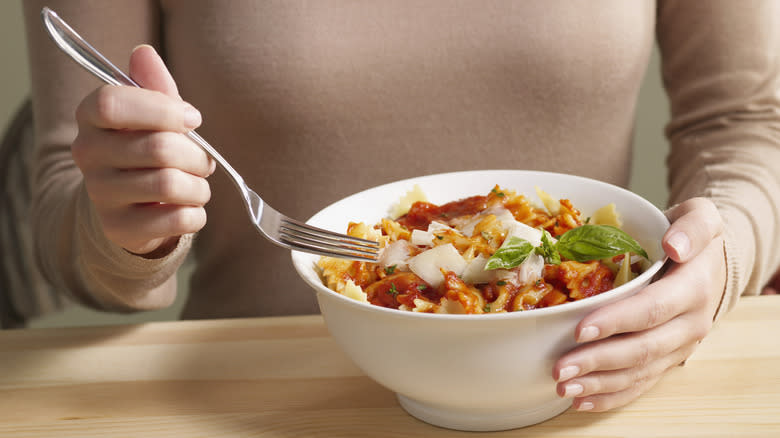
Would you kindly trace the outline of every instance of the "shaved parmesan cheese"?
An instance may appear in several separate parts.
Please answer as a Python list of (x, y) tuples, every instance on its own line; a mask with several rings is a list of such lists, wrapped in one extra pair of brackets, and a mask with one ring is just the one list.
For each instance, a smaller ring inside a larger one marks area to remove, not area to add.
[(542, 278), (545, 264), (544, 259), (541, 255), (532, 252), (517, 268), (517, 281), (522, 284), (530, 284), (536, 281), (537, 279)]
[(466, 267), (466, 262), (456, 249), (452, 244), (445, 244), (425, 251), (410, 259), (408, 263), (410, 270), (432, 287), (437, 287), (445, 280), (441, 270), (452, 271), (457, 275), (461, 275)]
[(628, 282), (633, 279), (632, 272), (630, 268), (631, 261), (628, 253), (626, 253), (623, 259), (619, 269), (616, 275), (614, 280), (613, 287), (617, 287)]
[(592, 223), (599, 225), (609, 225), (614, 226), (618, 228), (622, 228), (622, 222), (617, 211), (614, 203), (610, 203), (602, 207), (593, 214), (592, 219)]
[(367, 294), (363, 291), (361, 287), (356, 285), (351, 279), (348, 279), (341, 293), (346, 296), (360, 302), (368, 303)]
[(537, 195), (540, 199), (550, 215), (555, 216), (559, 214), (560, 208), (560, 203), (552, 198), (552, 196), (542, 190), (537, 186), (535, 188)]
[(458, 230), (464, 235), (469, 237), (473, 236), (474, 228), (478, 224), (488, 215), (494, 215), (507, 232), (507, 239), (512, 236), (518, 237), (528, 241), (534, 246), (541, 246), (542, 231), (525, 224), (516, 220), (510, 211), (503, 207), (492, 207), (462, 223), (458, 226)]
[(440, 222), (432, 221), (429, 225), (427, 231), (418, 230), (416, 229), (412, 231), (411, 240), (411, 244), (419, 246), (433, 246), (433, 241), (436, 233), (449, 232), (461, 234), (459, 231)]
[(494, 214), (508, 232), (515, 224), (521, 223), (516, 221), (514, 217), (510, 211), (502, 207), (490, 208), (491, 214)]
[(427, 201), (427, 197), (420, 187), (416, 183), (410, 191), (409, 191), (391, 208), (390, 215), (394, 219), (402, 216), (406, 214), (414, 203), (420, 201), (424, 202)]
[(457, 219), (452, 221), (463, 235), (470, 237), (474, 236), (474, 230), (477, 225), (489, 215), (494, 215), (504, 228), (505, 230), (509, 230), (516, 222), (511, 212), (502, 206), (494, 206), (468, 218)]
[(495, 273), (495, 278), (498, 282), (498, 280), (502, 280), (506, 282), (511, 283), (517, 286), (521, 285), (518, 279), (518, 276), (516, 270), (497, 269), (492, 271)]
[(457, 230), (461, 232), (464, 236), (472, 237), (476, 226), (478, 224), (483, 220), (485, 216), (484, 212), (473, 216), (469, 218), (457, 218), (451, 222), (456, 226)]
[(528, 241), (531, 245), (536, 247), (541, 245), (542, 231), (515, 220), (513, 226), (509, 230), (506, 239), (513, 237), (517, 237)]
[(384, 269), (386, 267), (395, 265), (397, 270), (406, 270), (410, 253), (409, 242), (405, 240), (398, 240), (390, 244), (382, 249), (379, 255), (377, 263)]
[(470, 261), (464, 270), (462, 277), (463, 281), (468, 284), (476, 284), (489, 283), (496, 275), (495, 270), (486, 270), (484, 269), (488, 259), (481, 255), (479, 255)]
[(432, 233), (425, 231), (414, 229), (411, 234), (410, 242), (414, 245), (419, 246), (432, 246), (433, 244), (432, 239), (433, 241), (434, 236)]

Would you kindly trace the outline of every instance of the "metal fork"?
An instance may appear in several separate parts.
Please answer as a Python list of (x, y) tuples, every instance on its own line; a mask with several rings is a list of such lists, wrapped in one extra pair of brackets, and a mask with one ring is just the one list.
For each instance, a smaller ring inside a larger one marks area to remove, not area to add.
[[(258, 194), (248, 187), (240, 175), (213, 147), (194, 131), (189, 131), (186, 135), (214, 159), (228, 175), (245, 200), (250, 218), (261, 234), (275, 244), (290, 249), (327, 256), (362, 261), (377, 261), (379, 246), (377, 242), (358, 238), (314, 227), (283, 215), (268, 205)], [(52, 10), (46, 7), (41, 12), (45, 28), (58, 47), (84, 68), (108, 84), (118, 86), (122, 85), (140, 87), (137, 83), (116, 67), (98, 51), (88, 43)]]

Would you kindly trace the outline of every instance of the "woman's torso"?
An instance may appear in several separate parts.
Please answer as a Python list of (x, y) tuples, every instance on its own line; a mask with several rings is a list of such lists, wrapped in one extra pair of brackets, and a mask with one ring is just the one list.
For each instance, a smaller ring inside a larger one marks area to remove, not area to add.
[[(205, 120), (199, 132), (212, 142), (265, 200), (283, 213), (303, 220), (340, 197), (378, 184), (422, 174), (481, 168), (539, 169), (583, 175), (622, 185), (627, 184), (636, 99), (654, 38), (655, 8), (654, 1), (588, 1), (480, 2), (462, 1), (394, 2), (331, 1), (163, 0), (163, 50), (183, 97), (201, 109)], [(295, 275), (287, 251), (271, 245), (251, 227), (237, 192), (221, 172), (211, 177), (212, 198), (207, 206), (208, 224), (195, 239), (197, 269), (192, 278), (190, 298), (182, 317), (197, 318), (316, 312), (314, 293)]]

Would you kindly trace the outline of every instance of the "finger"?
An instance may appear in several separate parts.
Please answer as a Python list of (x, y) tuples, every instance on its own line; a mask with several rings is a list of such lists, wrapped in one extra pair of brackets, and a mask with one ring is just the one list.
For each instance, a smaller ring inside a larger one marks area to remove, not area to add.
[(652, 328), (669, 321), (675, 317), (692, 308), (696, 305), (695, 294), (689, 293), (687, 283), (680, 282), (676, 273), (681, 266), (673, 266), (663, 278), (651, 284), (634, 295), (599, 309), (588, 315), (580, 322), (575, 330), (575, 337), (578, 342), (583, 343), (606, 338), (615, 334), (635, 332)]
[(132, 247), (133, 248), (123, 247), (132, 254), (149, 259), (154, 259), (161, 258), (171, 253), (172, 250), (178, 245), (181, 236), (172, 236), (170, 237), (166, 237), (150, 240), (144, 244)]
[(615, 393), (601, 394), (580, 398), (575, 398), (572, 405), (574, 409), (581, 411), (604, 412), (627, 404), (634, 400), (653, 386), (661, 379), (661, 374), (652, 378), (640, 382), (624, 390)]
[(77, 108), (76, 116), (80, 129), (86, 125), (107, 129), (117, 129), (184, 132), (197, 128), (201, 122), (201, 114), (191, 105), (157, 91), (125, 86), (111, 86), (107, 85), (99, 88), (85, 98)]
[(698, 344), (693, 342), (681, 347), (667, 355), (663, 356), (647, 365), (610, 371), (594, 372), (557, 384), (556, 390), (560, 396), (565, 398), (582, 397), (598, 394), (619, 392), (662, 374), (670, 368), (679, 365), (692, 354)]
[(131, 78), (139, 84), (143, 88), (151, 90), (155, 90), (174, 98), (181, 99), (175, 82), (164, 62), (152, 46), (144, 44), (136, 47), (131, 54), (129, 65), (129, 70)]
[(676, 206), (668, 211), (667, 215), (672, 223), (662, 239), (663, 248), (669, 257), (676, 262), (682, 263), (692, 259), (709, 244), (712, 240), (723, 232), (723, 223), (720, 215), (716, 207), (710, 200), (703, 198), (692, 198)]
[(641, 332), (614, 336), (604, 340), (583, 345), (570, 352), (560, 359), (554, 368), (554, 377), (560, 382), (591, 373), (645, 366), (685, 345), (693, 343), (704, 337), (709, 327), (705, 319), (686, 315), (674, 319), (661, 326)]
[(661, 279), (649, 285), (633, 296), (624, 299), (603, 307), (584, 317), (575, 330), (575, 337), (578, 342), (587, 342), (606, 338), (615, 334), (635, 332), (658, 326), (688, 311), (708, 309), (711, 305), (711, 294), (721, 291), (722, 287), (715, 284), (722, 279), (718, 272), (713, 270), (713, 264), (718, 263), (722, 268), (722, 240), (719, 238), (712, 241), (701, 255), (685, 264), (672, 266)]
[(131, 204), (160, 203), (194, 206), (203, 206), (209, 201), (211, 193), (208, 182), (204, 179), (176, 169), (168, 168), (164, 169), (144, 169), (125, 171), (110, 170), (97, 174), (85, 174), (85, 184), (90, 197), (94, 203), (106, 207), (115, 207)]
[(157, 239), (158, 242), (170, 237), (198, 232), (206, 224), (206, 213), (202, 207), (196, 207), (167, 204), (147, 204), (145, 205), (134, 205), (124, 208), (102, 211), (98, 210), (105, 235), (112, 241), (131, 252), (139, 254), (149, 252), (150, 248), (149, 242)]
[(107, 167), (119, 169), (162, 168), (175, 168), (200, 177), (207, 177), (214, 172), (214, 163), (203, 150), (182, 134), (170, 132), (130, 131), (112, 131), (90, 128), (79, 131), (79, 135), (72, 145), (72, 153), (77, 164), (84, 172)]

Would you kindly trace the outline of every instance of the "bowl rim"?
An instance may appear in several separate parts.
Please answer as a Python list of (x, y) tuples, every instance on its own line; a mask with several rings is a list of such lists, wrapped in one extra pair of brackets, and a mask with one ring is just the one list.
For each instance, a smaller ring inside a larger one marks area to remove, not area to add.
[[(522, 318), (534, 318), (552, 314), (563, 314), (596, 307), (602, 302), (621, 299), (638, 285), (646, 282), (651, 283), (654, 277), (670, 259), (666, 255), (652, 263), (644, 272), (632, 280), (618, 287), (584, 299), (549, 307), (524, 311), (481, 314), (441, 314), (405, 311), (377, 306), (367, 302), (361, 302), (332, 290), (323, 284), (315, 268), (308, 266), (308, 259), (312, 255), (292, 249), (291, 256), (294, 267), (301, 278), (319, 294), (324, 293), (360, 310), (382, 314), (392, 317), (420, 320), (450, 320), (493, 321)], [(338, 200), (323, 208), (309, 218), (305, 223), (310, 223), (326, 210), (355, 197), (363, 196), (367, 192), (379, 190), (388, 186), (406, 184), (424, 179), (452, 176), (466, 177), (470, 174), (500, 173), (509, 172), (530, 175), (561, 176), (571, 179), (604, 186), (623, 193), (639, 202), (652, 211), (669, 226), (669, 220), (659, 208), (638, 194), (619, 186), (599, 180), (577, 175), (546, 171), (515, 169), (486, 169), (478, 170), (457, 171), (423, 175), (397, 180), (359, 191)], [(319, 282), (313, 282), (303, 271), (314, 273)]]

